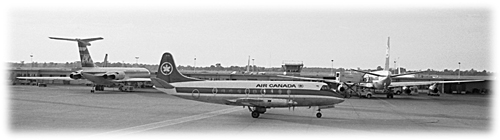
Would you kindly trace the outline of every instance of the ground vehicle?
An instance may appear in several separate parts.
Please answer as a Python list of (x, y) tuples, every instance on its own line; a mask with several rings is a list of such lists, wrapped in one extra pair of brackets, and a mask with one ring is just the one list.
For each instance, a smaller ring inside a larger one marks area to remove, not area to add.
[(371, 90), (367, 89), (359, 89), (357, 92), (358, 95), (361, 99), (362, 97), (371, 98), (373, 96), (373, 92)]

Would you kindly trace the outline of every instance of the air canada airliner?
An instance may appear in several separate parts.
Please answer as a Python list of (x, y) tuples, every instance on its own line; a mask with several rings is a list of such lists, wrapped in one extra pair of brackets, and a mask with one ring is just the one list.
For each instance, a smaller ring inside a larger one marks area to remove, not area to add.
[[(91, 90), (92, 94), (96, 91), (103, 91), (105, 85), (121, 84), (118, 89), (121, 91), (133, 91), (134, 87), (126, 83), (139, 82), (145, 82), (150, 81), (150, 72), (145, 68), (136, 68), (114, 67), (96, 67), (92, 59), (87, 47), (91, 45), (90, 42), (103, 39), (102, 37), (82, 39), (74, 39), (53, 37), (49, 37), (50, 39), (70, 41), (74, 41), (78, 43), (78, 47), (79, 51), (82, 69), (71, 73), (68, 77), (16, 77), (17, 79), (40, 80), (73, 80), (86, 79), (94, 83)], [(107, 64), (107, 54), (104, 62)]]
[(321, 109), (332, 108), (336, 105), (344, 101), (343, 96), (333, 91), (326, 83), (320, 82), (283, 81), (206, 81), (182, 75), (177, 69), (173, 57), (170, 53), (166, 52), (162, 56), (156, 77), (150, 79), (156, 89), (171, 95), (186, 99), (210, 103), (248, 107), (253, 118), (258, 118), (260, 114), (265, 113), (267, 109), (274, 108), (307, 107), (317, 107), (316, 118), (322, 118)]

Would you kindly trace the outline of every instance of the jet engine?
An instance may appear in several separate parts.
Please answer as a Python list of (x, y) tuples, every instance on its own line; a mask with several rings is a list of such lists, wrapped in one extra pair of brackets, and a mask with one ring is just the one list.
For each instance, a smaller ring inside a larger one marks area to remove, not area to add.
[(346, 88), (343, 84), (339, 84), (338, 88), (337, 86), (337, 91), (342, 92), (343, 92), (347, 89)]
[(81, 73), (83, 71), (79, 70), (81, 71), (76, 71), (71, 73), (69, 76), (71, 79), (82, 79), (83, 77)]
[(433, 93), (438, 93), (439, 92), (437, 84), (432, 84), (434, 85), (429, 86), (429, 91)]
[(120, 80), (125, 78), (125, 73), (123, 72), (109, 72), (107, 73), (106, 73), (102, 76), (104, 79), (113, 80)]

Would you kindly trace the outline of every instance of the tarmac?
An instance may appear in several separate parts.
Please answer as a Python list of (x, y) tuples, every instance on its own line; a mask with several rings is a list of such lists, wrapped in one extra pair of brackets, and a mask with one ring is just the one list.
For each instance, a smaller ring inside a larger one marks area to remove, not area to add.
[(276, 108), (270, 109), (258, 118), (252, 118), (247, 108), (206, 103), (182, 99), (162, 93), (154, 89), (138, 89), (134, 92), (120, 92), (115, 88), (105, 88), (105, 90), (90, 94), (90, 87), (82, 86), (68, 86), (48, 85), (48, 87), (41, 87), (21, 85), (12, 85), (9, 90), (9, 131), (14, 135), (20, 135), (36, 133), (74, 133), (84, 136), (126, 136), (140, 134), (181, 134), (186, 133), (201, 134), (209, 132), (231, 134), (273, 133), (278, 134), (353, 134), (392, 134), (396, 133), (411, 134), (461, 134), (465, 133), (476, 134), (492, 134), (492, 117), (490, 101), (490, 95), (461, 95), (443, 94), (439, 96), (428, 96), (424, 94), (412, 95), (397, 95), (392, 99), (386, 99), (384, 95), (376, 95), (371, 99), (359, 98), (355, 96), (348, 98), (342, 103), (331, 109), (322, 109), (323, 118), (316, 118), (314, 108)]

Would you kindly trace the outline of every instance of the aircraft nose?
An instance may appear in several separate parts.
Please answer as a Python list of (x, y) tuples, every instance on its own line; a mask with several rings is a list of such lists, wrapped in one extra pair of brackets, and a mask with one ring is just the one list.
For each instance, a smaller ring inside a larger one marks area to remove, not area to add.
[(339, 99), (337, 103), (341, 103), (345, 101), (345, 99)]

